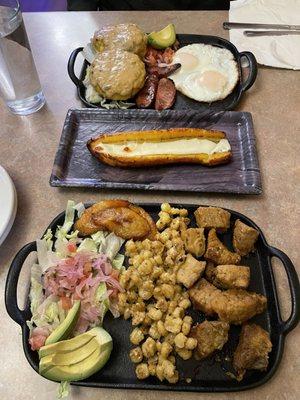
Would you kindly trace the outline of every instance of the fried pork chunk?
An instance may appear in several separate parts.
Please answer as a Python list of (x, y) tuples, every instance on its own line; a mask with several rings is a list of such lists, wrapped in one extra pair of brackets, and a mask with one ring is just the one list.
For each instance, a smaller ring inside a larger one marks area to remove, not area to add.
[(231, 214), (227, 211), (221, 208), (215, 207), (199, 207), (194, 214), (196, 219), (197, 225), (201, 228), (205, 228), (209, 229), (214, 228), (220, 232), (224, 232), (229, 228), (230, 224), (230, 218)]
[(267, 369), (268, 363), (268, 353), (270, 353), (272, 349), (272, 344), (270, 340), (269, 333), (259, 326), (255, 324), (243, 324), (238, 345), (234, 353), (233, 361), (233, 365), (238, 375), (238, 380), (242, 379), (247, 369), (255, 369), (263, 371)]
[(190, 336), (197, 339), (198, 343), (195, 351), (196, 355), (199, 360), (205, 358), (209, 356), (216, 350), (221, 350), (228, 339), (229, 324), (225, 322), (217, 321), (205, 321), (192, 327), (191, 331)]
[(254, 250), (254, 245), (260, 233), (255, 229), (245, 224), (239, 220), (236, 220), (234, 227), (233, 234), (233, 246), (235, 251), (242, 256), (245, 256)]
[(238, 288), (245, 289), (249, 286), (250, 280), (250, 268), (247, 266), (225, 265), (219, 265), (215, 267), (210, 264), (207, 269), (206, 274), (207, 279), (214, 285), (222, 289), (227, 289)]
[(204, 228), (188, 228), (182, 232), (182, 237), (184, 241), (186, 251), (197, 257), (199, 257), (203, 255), (205, 251), (205, 241)]
[(101, 230), (113, 232), (118, 236), (125, 239), (144, 239), (146, 238), (153, 239), (157, 232), (156, 225), (148, 213), (143, 209), (124, 200), (106, 200), (95, 204), (85, 210), (78, 220), (75, 223), (75, 230), (78, 230), (80, 234), (84, 236), (89, 235)]
[(207, 240), (207, 247), (206, 251), (204, 255), (205, 259), (213, 262), (218, 265), (223, 265), (238, 264), (241, 259), (240, 255), (230, 251), (218, 238), (215, 229), (210, 229)]
[(195, 309), (204, 312), (206, 315), (211, 316), (215, 314), (215, 310), (212, 306), (213, 300), (222, 292), (206, 280), (207, 279), (201, 278), (190, 290), (189, 288), (189, 293), (190, 299)]
[(252, 292), (247, 291), (242, 289), (231, 289), (221, 292), (221, 291), (215, 296), (211, 296), (210, 306), (213, 311), (218, 314), (219, 320), (227, 322), (233, 324), (241, 324), (256, 315), (262, 313), (265, 309), (267, 304), (267, 300), (265, 296)]
[(205, 261), (199, 261), (192, 256), (191, 254), (187, 254), (187, 256), (184, 263), (180, 266), (178, 271), (177, 274), (177, 282), (181, 283), (187, 288), (191, 288), (195, 283), (202, 275), (203, 274), (205, 269), (206, 263)]
[(210, 262), (207, 262), (206, 264), (205, 275), (206, 279), (211, 283), (213, 283), (214, 278), (215, 274), (215, 267), (214, 263)]

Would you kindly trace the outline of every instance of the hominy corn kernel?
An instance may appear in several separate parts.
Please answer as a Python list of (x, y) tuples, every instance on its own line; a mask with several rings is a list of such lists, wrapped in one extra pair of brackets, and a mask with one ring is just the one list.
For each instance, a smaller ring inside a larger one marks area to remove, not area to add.
[(161, 289), (163, 295), (167, 298), (171, 299), (173, 297), (174, 293), (174, 289), (172, 285), (168, 284), (162, 284)]
[(158, 330), (157, 325), (158, 324), (154, 323), (150, 326), (149, 333), (149, 334), (152, 338), (156, 340), (160, 338), (161, 335)]
[(162, 314), (161, 310), (155, 309), (157, 308), (152, 307), (148, 312), (148, 316), (152, 319), (156, 321), (160, 320), (162, 318)]
[(162, 203), (161, 206), (161, 210), (164, 212), (170, 213), (171, 211), (171, 207), (169, 203)]
[(182, 349), (185, 347), (187, 341), (187, 337), (181, 332), (179, 333), (175, 336), (174, 342), (177, 348)]
[(133, 363), (140, 363), (143, 359), (143, 355), (142, 351), (140, 347), (136, 347), (131, 350), (129, 354), (130, 358)]
[(131, 333), (130, 336), (130, 340), (132, 344), (138, 345), (144, 339), (144, 335), (140, 329), (139, 328), (135, 328)]
[(141, 312), (136, 312), (132, 317), (132, 325), (138, 325), (142, 323), (145, 317), (145, 312), (143, 312), (139, 311)]
[(187, 336), (190, 332), (191, 328), (191, 324), (187, 323), (188, 322), (183, 322), (181, 330), (184, 335)]
[(148, 337), (144, 343), (142, 345), (142, 349), (143, 355), (147, 358), (153, 357), (155, 355), (156, 349), (156, 342), (150, 337)]
[(191, 358), (192, 356), (192, 351), (187, 349), (182, 349), (176, 348), (177, 355), (178, 354), (183, 360), (187, 360)]
[(161, 346), (161, 356), (164, 358), (168, 358), (170, 354), (172, 351), (172, 346), (167, 342), (163, 342)]
[(157, 321), (157, 326), (158, 332), (159, 332), (161, 336), (166, 336), (168, 333), (169, 332), (165, 329), (163, 321), (159, 320), (161, 321)]
[(175, 371), (175, 367), (169, 360), (165, 359), (164, 361), (163, 359), (162, 366), (164, 371), (164, 375), (167, 379), (172, 377), (174, 375)]
[(184, 309), (180, 307), (176, 307), (172, 314), (175, 317), (183, 318), (184, 314)]
[(157, 378), (161, 381), (163, 381), (164, 377), (164, 371), (162, 365), (158, 364), (160, 365), (157, 365), (156, 370), (156, 374)]
[(192, 350), (196, 348), (197, 344), (197, 339), (193, 338), (187, 338), (185, 345), (185, 348), (189, 350)]
[(180, 332), (181, 330), (182, 323), (182, 319), (180, 318), (175, 318), (171, 316), (167, 316), (165, 320), (164, 327), (165, 325), (166, 330), (172, 333), (176, 334)]
[(145, 363), (140, 363), (142, 364), (138, 364), (135, 370), (137, 378), (143, 380), (141, 379), (145, 379), (149, 377), (149, 372), (148, 365)]
[(167, 381), (168, 379), (169, 383), (173, 383), (173, 384), (177, 383), (179, 379), (179, 375), (178, 371), (175, 371), (172, 377), (167, 378)]
[(184, 299), (179, 302), (179, 306), (183, 308), (184, 309), (186, 309), (190, 307), (191, 305), (191, 304), (190, 300), (186, 299)]

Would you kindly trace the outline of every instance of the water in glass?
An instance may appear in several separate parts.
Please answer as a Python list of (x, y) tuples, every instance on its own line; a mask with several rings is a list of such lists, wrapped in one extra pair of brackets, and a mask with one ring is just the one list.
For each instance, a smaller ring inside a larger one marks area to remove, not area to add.
[(44, 105), (45, 101), (32, 55), (21, 13), (17, 1), (15, 7), (8, 5), (8, 0), (0, 1), (0, 93), (4, 99), (9, 109), (15, 114), (26, 115), (34, 112), (38, 110)]

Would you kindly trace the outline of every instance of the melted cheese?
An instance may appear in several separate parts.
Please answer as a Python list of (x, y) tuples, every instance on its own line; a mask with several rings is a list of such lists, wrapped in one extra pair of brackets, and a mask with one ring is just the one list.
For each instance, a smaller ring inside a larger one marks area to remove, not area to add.
[(216, 143), (216, 142), (207, 139), (195, 138), (190, 139), (183, 139), (158, 142), (137, 142), (131, 141), (120, 143), (115, 143), (111, 144), (101, 143), (94, 149), (101, 153), (107, 153), (113, 156), (120, 156), (124, 157), (131, 156), (168, 155), (201, 154), (199, 153), (209, 154), (227, 152), (231, 150), (230, 144), (227, 139), (222, 139)]

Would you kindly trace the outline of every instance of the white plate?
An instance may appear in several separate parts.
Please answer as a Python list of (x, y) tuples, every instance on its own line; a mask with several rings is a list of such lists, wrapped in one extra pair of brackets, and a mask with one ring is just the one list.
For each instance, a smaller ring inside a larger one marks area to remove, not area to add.
[(17, 209), (17, 197), (15, 187), (11, 179), (5, 169), (0, 165), (0, 246), (7, 236), (10, 231), (14, 221)]

